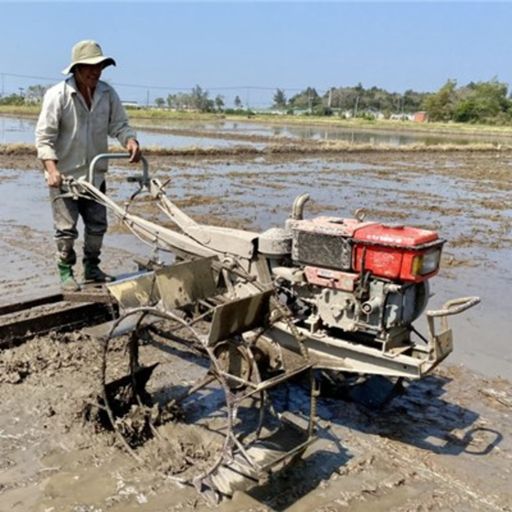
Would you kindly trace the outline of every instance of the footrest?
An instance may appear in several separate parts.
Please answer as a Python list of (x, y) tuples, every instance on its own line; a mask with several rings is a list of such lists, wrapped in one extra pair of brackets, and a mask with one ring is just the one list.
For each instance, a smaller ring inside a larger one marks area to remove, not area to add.
[(276, 431), (266, 437), (256, 440), (244, 448), (245, 455), (240, 451), (236, 451), (231, 461), (223, 463), (211, 477), (211, 484), (217, 491), (229, 496), (238, 490), (245, 490), (265, 483), (271, 473), (275, 473), (282, 470), (296, 457), (300, 456), (304, 451), (317, 438), (308, 436), (307, 432), (287, 422), (283, 422), (282, 426)]

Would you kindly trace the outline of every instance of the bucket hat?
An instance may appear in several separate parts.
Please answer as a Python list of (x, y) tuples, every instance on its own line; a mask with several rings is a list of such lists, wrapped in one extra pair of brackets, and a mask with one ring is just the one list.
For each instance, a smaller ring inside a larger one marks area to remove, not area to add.
[(104, 56), (100, 46), (96, 41), (90, 40), (84, 40), (75, 44), (72, 49), (71, 56), (71, 64), (61, 72), (67, 74), (71, 73), (74, 67), (79, 64), (95, 65), (97, 64), (104, 63), (104, 67), (111, 65), (116, 65), (115, 61), (112, 57)]

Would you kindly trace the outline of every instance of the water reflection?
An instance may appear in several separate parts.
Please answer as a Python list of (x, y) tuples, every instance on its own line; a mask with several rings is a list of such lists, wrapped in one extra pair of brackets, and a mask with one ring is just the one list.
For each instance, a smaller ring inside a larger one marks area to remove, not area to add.
[[(141, 130), (137, 130), (138, 137), (141, 143), (145, 147), (154, 146), (180, 148), (191, 147), (199, 147), (203, 148), (214, 147), (228, 147), (240, 144), (240, 142), (235, 140), (217, 139), (214, 137), (205, 137), (178, 135)], [(18, 143), (33, 144), (35, 139), (35, 134), (36, 120), (6, 116), (0, 116), (0, 144), (13, 144)], [(258, 147), (263, 147), (263, 144), (245, 143), (243, 144)], [(116, 140), (110, 138), (110, 144), (117, 144)], [(209, 129), (213, 132), (214, 128), (213, 126)]]
[(443, 144), (468, 144), (478, 142), (484, 142), (497, 144), (504, 139), (490, 135), (486, 136), (464, 135), (437, 135), (407, 132), (400, 132), (369, 130), (356, 130), (342, 127), (330, 126), (276, 125), (272, 124), (256, 123), (249, 121), (221, 121), (213, 122), (191, 121), (167, 121), (152, 122), (152, 129), (157, 128), (173, 130), (208, 131), (224, 134), (233, 134), (236, 138), (236, 134), (269, 137), (281, 137), (305, 140), (332, 141), (344, 141), (356, 144), (365, 144), (397, 146), (412, 144), (424, 144), (428, 145)]
[[(146, 131), (142, 126), (137, 135), (144, 146), (181, 147), (228, 147), (239, 144), (264, 147), (264, 144), (237, 139), (237, 135), (324, 141), (344, 141), (354, 144), (363, 144), (397, 146), (416, 144), (434, 145), (439, 144), (464, 144), (483, 142), (498, 144), (503, 138), (489, 136), (448, 136), (414, 133), (367, 130), (356, 130), (333, 126), (314, 126), (278, 125), (239, 121), (210, 121), (206, 122), (153, 120)], [(0, 144), (19, 143), (33, 143), (36, 120), (9, 116), (0, 116)], [(180, 130), (180, 135), (166, 133), (166, 130)], [(196, 132), (203, 132), (208, 136), (202, 136)], [(223, 138), (216, 138), (214, 134), (220, 134)], [(145, 120), (137, 120), (139, 124)], [(183, 132), (190, 131), (190, 135)], [(228, 138), (231, 133), (233, 139)]]
[(22, 118), (0, 116), (0, 143), (4, 144), (21, 143), (34, 143), (34, 133), (36, 122), (35, 120)]

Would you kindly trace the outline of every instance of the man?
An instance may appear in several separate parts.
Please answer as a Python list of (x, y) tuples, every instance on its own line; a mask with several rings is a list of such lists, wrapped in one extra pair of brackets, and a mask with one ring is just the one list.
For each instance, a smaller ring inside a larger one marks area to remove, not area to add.
[[(61, 197), (66, 191), (62, 178), (69, 177), (76, 179), (86, 176), (91, 160), (98, 154), (108, 152), (108, 136), (117, 138), (121, 145), (128, 150), (131, 162), (139, 162), (141, 154), (135, 133), (129, 125), (126, 113), (115, 90), (108, 84), (99, 80), (103, 69), (110, 65), (115, 65), (114, 59), (103, 55), (102, 49), (96, 41), (86, 40), (78, 43), (72, 49), (71, 63), (62, 73), (73, 75), (49, 89), (45, 95), (42, 108), (36, 128), (36, 145), (38, 157), (43, 163), (51, 200), (61, 286), (66, 291), (77, 291), (81, 288), (74, 276), (73, 267), (76, 262), (74, 243), (78, 236), (77, 223), (80, 215), (84, 223), (84, 254), (83, 258), (85, 282), (104, 282), (114, 280), (99, 268), (102, 241), (107, 228), (107, 215), (105, 206), (84, 198)], [(108, 165), (105, 160), (96, 165), (95, 186), (105, 192), (105, 174)]]

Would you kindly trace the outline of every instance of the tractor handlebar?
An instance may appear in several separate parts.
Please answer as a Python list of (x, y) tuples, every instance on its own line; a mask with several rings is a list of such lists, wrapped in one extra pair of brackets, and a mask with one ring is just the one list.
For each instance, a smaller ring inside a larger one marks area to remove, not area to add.
[(441, 310), (433, 310), (427, 311), (427, 316), (432, 318), (437, 317), (446, 317), (446, 316), (458, 314), (480, 303), (480, 297), (465, 297), (451, 300), (446, 303)]
[[(95, 168), (98, 162), (102, 160), (121, 159), (125, 159), (130, 157), (130, 155), (125, 153), (102, 153), (94, 157), (90, 164), (87, 177), (87, 181), (92, 184), (94, 184)], [(143, 168), (141, 176), (133, 176), (128, 179), (131, 181), (135, 181), (140, 182), (142, 186), (149, 184), (149, 178), (148, 163), (145, 157), (141, 156), (140, 160)]]

